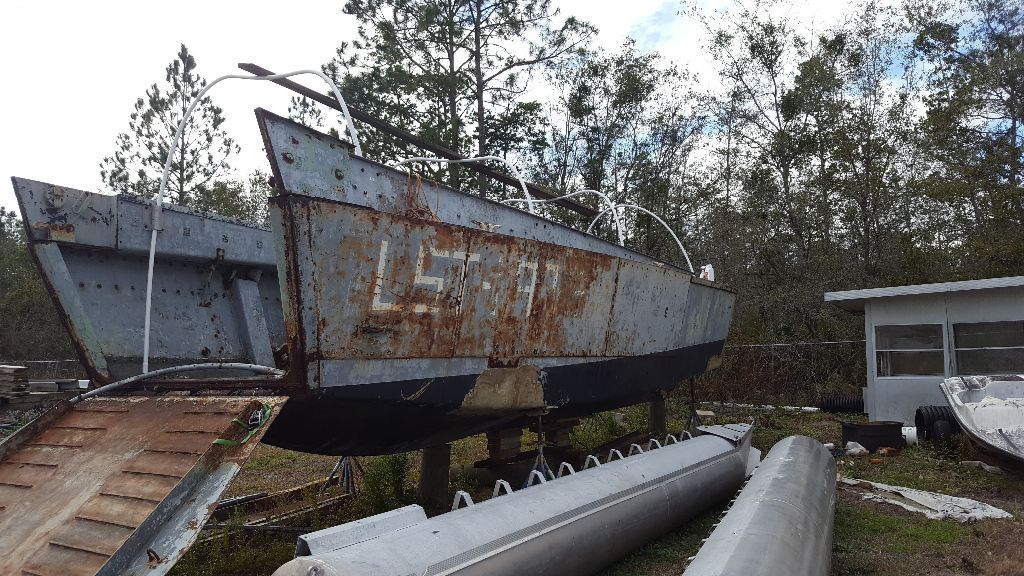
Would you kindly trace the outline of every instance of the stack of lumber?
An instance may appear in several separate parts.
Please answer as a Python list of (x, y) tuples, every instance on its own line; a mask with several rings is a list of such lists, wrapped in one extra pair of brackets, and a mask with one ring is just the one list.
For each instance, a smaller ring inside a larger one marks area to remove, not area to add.
[(27, 373), (27, 368), (20, 366), (0, 365), (0, 396), (8, 401), (15, 398), (20, 398), (29, 396)]

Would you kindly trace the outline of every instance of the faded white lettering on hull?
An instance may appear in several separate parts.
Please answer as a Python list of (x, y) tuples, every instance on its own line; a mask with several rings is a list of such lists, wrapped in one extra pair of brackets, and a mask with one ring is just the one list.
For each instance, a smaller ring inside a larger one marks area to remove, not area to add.
[(380, 249), (377, 268), (374, 283), (374, 288), (371, 306), (372, 311), (381, 311), (390, 312), (403, 310), (401, 306), (393, 302), (383, 302), (381, 298), (383, 290), (384, 280), (384, 273), (386, 264), (389, 241), (383, 240), (380, 243)]
[[(418, 314), (435, 313), (439, 310), (436, 302), (445, 291), (444, 277), (428, 275), (424, 269), (425, 256), (429, 253), (431, 258), (447, 259), (462, 263), (458, 294), (459, 308), (461, 312), (461, 302), (470, 263), (480, 262), (480, 253), (469, 253), (457, 250), (447, 251), (421, 245), (418, 250), (413, 287), (427, 287), (434, 293), (433, 304), (417, 303), (413, 305), (411, 311)], [(389, 241), (382, 240), (380, 244), (371, 309), (375, 311), (389, 312), (404, 311), (407, 307), (401, 303), (382, 301), (388, 257)], [(484, 281), (484, 289), (490, 289), (490, 283)]]
[[(407, 311), (418, 314), (437, 313), (439, 310), (438, 301), (446, 292), (445, 277), (432, 275), (425, 268), (428, 253), (431, 259), (445, 259), (454, 261), (462, 265), (457, 289), (453, 295), (458, 303), (456, 307), (457, 313), (461, 313), (465, 289), (470, 276), (470, 264), (481, 262), (481, 253), (458, 250), (440, 250), (422, 243), (418, 249), (413, 282), (413, 288), (426, 288), (433, 293), (432, 303), (419, 302), (410, 305), (390, 300), (384, 295), (389, 261), (389, 242), (381, 239), (374, 281), (374, 287), (371, 304), (371, 310), (377, 312), (400, 312)], [(515, 274), (517, 299), (521, 294), (525, 299), (524, 315), (528, 317), (532, 311), (534, 296), (537, 291), (539, 261), (529, 259), (525, 255), (520, 257)], [(557, 288), (558, 284), (559, 265), (555, 263), (544, 263), (544, 269), (551, 287)], [(480, 279), (479, 284), (482, 290), (491, 291), (493, 282)], [(495, 301), (493, 296), (491, 315), (497, 314), (493, 307)]]

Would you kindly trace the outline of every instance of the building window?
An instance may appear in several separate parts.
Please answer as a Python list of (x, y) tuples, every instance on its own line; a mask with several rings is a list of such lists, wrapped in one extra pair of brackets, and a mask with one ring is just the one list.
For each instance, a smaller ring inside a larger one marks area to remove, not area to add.
[(944, 376), (943, 324), (921, 324), (919, 325), (888, 325), (875, 327), (875, 344), (877, 373), (878, 377), (903, 376)]
[(978, 375), (1019, 374), (1024, 373), (1024, 321), (1002, 321), (998, 322), (960, 323), (953, 326), (957, 375)]

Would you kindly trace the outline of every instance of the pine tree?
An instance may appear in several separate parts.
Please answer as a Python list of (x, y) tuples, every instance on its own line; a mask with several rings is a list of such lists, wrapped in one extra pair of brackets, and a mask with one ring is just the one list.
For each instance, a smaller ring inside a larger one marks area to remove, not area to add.
[(192, 200), (191, 207), (199, 210), (213, 212), (223, 216), (235, 218), (256, 225), (267, 227), (269, 222), (268, 198), (272, 193), (268, 175), (258, 169), (245, 180), (235, 179), (218, 179), (211, 184), (198, 189)]
[(913, 3), (908, 11), (912, 24), (919, 30), (913, 46), (929, 66), (925, 117), (920, 124), (919, 144), (932, 163), (920, 186), (928, 195), (945, 203), (948, 213), (947, 226), (958, 234), (964, 250), (962, 268), (969, 276), (1016, 274), (1024, 267), (1024, 139), (1024, 9), (1019, 2), (1003, 2), (995, 0), (968, 0), (952, 5), (928, 2)]
[[(303, 96), (292, 97), (288, 109), (289, 117), (299, 123), (309, 127), (316, 128), (324, 127), (323, 111), (317, 106), (315, 102)], [(337, 137), (338, 133), (336, 127), (331, 127), (330, 132)]]
[(71, 347), (49, 297), (29, 254), (22, 222), (16, 213), (0, 206), (0, 320), (0, 364), (4, 360), (69, 358)]
[[(115, 152), (101, 162), (101, 177), (109, 188), (121, 194), (151, 196), (157, 192), (165, 161), (176, 130), (186, 111), (206, 85), (206, 80), (198, 74), (196, 60), (183, 43), (176, 57), (167, 67), (163, 84), (154, 83), (136, 102), (130, 118), (128, 130), (117, 137)], [(229, 171), (228, 158), (240, 150), (224, 130), (222, 110), (207, 96), (199, 104), (186, 124), (170, 168), (167, 190), (167, 199), (178, 204), (192, 206), (198, 202), (196, 197), (204, 189), (210, 189), (217, 178)]]
[[(658, 213), (679, 232), (685, 230), (682, 198), (686, 196), (687, 167), (696, 138), (704, 126), (704, 118), (693, 110), (694, 96), (687, 88), (689, 74), (663, 60), (659, 55), (640, 53), (631, 39), (617, 51), (592, 53), (571, 60), (553, 74), (552, 82), (561, 95), (557, 104), (552, 107), (546, 146), (537, 150), (533, 175), (536, 180), (558, 190), (596, 189), (612, 196), (615, 202), (636, 204)], [(673, 261), (683, 259), (676, 244), (658, 223), (645, 214), (627, 211), (622, 218), (630, 247)], [(617, 237), (609, 217), (595, 230), (610, 240)], [(582, 202), (594, 202), (593, 197), (583, 197)]]
[[(594, 29), (572, 17), (556, 24), (557, 13), (546, 0), (348, 0), (344, 10), (359, 20), (359, 40), (341, 45), (334, 60), (326, 65), (323, 71), (337, 80), (353, 103), (385, 120), (468, 156), (507, 152), (523, 146), (538, 135), (540, 105), (519, 101), (532, 69), (557, 62), (584, 47)], [(400, 142), (381, 134), (367, 133), (364, 139), (364, 149), (374, 158), (390, 160), (416, 153)], [(458, 169), (427, 167), (435, 178), (445, 178), (452, 187), (461, 187)], [(482, 193), (485, 189), (482, 179), (477, 186)]]

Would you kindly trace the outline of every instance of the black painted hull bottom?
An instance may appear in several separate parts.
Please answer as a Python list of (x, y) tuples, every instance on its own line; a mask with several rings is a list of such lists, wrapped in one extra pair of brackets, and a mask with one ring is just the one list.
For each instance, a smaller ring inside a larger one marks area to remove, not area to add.
[[(470, 414), (458, 410), (478, 377), (470, 375), (437, 379), (423, 391), (426, 379), (352, 386), (325, 387), (317, 394), (290, 398), (262, 441), (282, 448), (327, 455), (372, 455), (402, 452), (439, 444), (492, 429), (528, 424), (533, 417), (519, 412)], [(723, 340), (682, 348), (667, 353), (545, 368), (544, 390), (546, 404), (554, 407), (546, 417), (556, 419), (574, 418), (649, 400), (656, 391), (671, 389), (687, 378), (704, 372), (712, 358), (721, 354), (725, 344)], [(404, 400), (417, 394), (415, 402)]]

